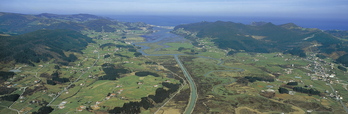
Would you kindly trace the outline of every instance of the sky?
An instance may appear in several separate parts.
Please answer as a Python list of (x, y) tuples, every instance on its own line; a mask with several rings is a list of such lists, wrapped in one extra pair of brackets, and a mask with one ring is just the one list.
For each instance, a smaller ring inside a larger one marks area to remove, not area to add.
[(0, 0), (0, 12), (10, 12), (30, 14), (48, 13), (63, 14), (74, 14), (83, 13), (105, 15), (182, 15), (226, 16), (253, 16), (276, 17), (286, 17), (309, 18), (321, 18), (344, 19), (348, 19), (348, 0)]

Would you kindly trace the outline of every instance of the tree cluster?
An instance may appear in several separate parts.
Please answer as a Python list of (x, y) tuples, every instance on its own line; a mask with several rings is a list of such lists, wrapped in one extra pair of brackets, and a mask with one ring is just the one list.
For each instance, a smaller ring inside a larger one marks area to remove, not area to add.
[(288, 82), (287, 85), (292, 85), (290, 86), (298, 85), (298, 82)]
[(290, 91), (285, 88), (279, 87), (278, 92), (279, 90), (279, 93), (283, 94), (284, 93), (288, 94), (289, 92)]
[(107, 63), (106, 63), (102, 65), (102, 68), (104, 72), (107, 75), (102, 76), (97, 79), (102, 80), (115, 80), (120, 77), (121, 74), (125, 74), (130, 72), (129, 70), (124, 68), (121, 66), (117, 66), (113, 64)]
[(138, 71), (140, 72), (136, 72), (135, 75), (141, 77), (142, 77), (150, 75), (157, 77), (161, 76), (156, 73), (145, 71)]
[(294, 87), (293, 90), (298, 92), (310, 94), (308, 95), (320, 95), (320, 91), (316, 90), (312, 88), (308, 89), (301, 87)]
[(243, 78), (248, 79), (249, 82), (262, 81), (274, 82), (274, 78), (272, 77), (255, 77), (247, 76)]
[(178, 90), (180, 86), (180, 84), (174, 84), (163, 82), (162, 85), (170, 89), (158, 88), (156, 91), (155, 95), (150, 95), (147, 97), (143, 97), (140, 102), (132, 102), (126, 103), (122, 106), (124, 107), (116, 107), (111, 110), (107, 111), (110, 113), (117, 113), (115, 114), (124, 113), (130, 113), (134, 114), (141, 113), (141, 108), (148, 109), (154, 107), (156, 103), (160, 103), (164, 101), (166, 99), (170, 97), (170, 95)]
[(56, 71), (52, 74), (51, 75), (51, 80), (47, 79), (47, 84), (53, 85), (60, 84), (68, 82), (69, 82), (71, 81), (67, 78), (60, 78), (60, 74), (58, 70)]
[(12, 102), (17, 101), (20, 96), (19, 94), (10, 94), (12, 95), (7, 95), (0, 97), (1, 100), (12, 101)]

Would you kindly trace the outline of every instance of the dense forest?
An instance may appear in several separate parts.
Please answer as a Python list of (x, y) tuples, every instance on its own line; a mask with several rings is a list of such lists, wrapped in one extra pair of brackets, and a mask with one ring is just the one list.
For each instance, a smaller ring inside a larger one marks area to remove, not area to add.
[(74, 61), (78, 58), (74, 54), (66, 55), (63, 53), (68, 51), (73, 52), (81, 53), (80, 51), (86, 47), (89, 43), (93, 43), (92, 39), (78, 32), (69, 30), (65, 30), (59, 29), (61, 30), (40, 30), (33, 32), (15, 36), (0, 36), (0, 61), (4, 62), (5, 61), (10, 61), (14, 60), (18, 63), (25, 63), (31, 65), (35, 65), (32, 63), (37, 63), (41, 61), (46, 61), (50, 59), (55, 58), (57, 63), (66, 64)]

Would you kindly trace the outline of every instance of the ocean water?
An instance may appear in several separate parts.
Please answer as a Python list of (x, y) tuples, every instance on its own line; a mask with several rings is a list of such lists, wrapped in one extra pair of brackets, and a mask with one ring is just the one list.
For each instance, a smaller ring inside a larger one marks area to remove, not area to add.
[(259, 17), (246, 17), (224, 16), (162, 16), (140, 15), (108, 15), (104, 17), (107, 17), (121, 21), (128, 22), (143, 22), (154, 25), (165, 26), (175, 26), (180, 24), (184, 24), (195, 23), (205, 21), (211, 22), (220, 21), (229, 21), (237, 23), (249, 24), (253, 22), (258, 22), (262, 21), (266, 22), (270, 22), (277, 25), (289, 23), (294, 23), (299, 26), (307, 28), (317, 28), (323, 30), (335, 30), (333, 29), (342, 30), (348, 30), (348, 20), (340, 19), (322, 19), (318, 18), (312, 19), (290, 18), (281, 18)]

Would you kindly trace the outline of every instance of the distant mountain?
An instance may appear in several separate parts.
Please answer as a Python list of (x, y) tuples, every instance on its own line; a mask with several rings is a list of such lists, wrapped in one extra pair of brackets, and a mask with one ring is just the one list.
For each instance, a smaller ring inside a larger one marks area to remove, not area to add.
[(66, 15), (51, 14), (49, 13), (41, 13), (43, 14), (33, 15), (36, 17), (41, 18), (54, 19), (58, 19), (68, 21), (74, 21), (78, 22), (85, 21), (94, 20), (101, 19), (105, 19), (107, 18), (103, 17), (87, 14), (82, 14)]
[(348, 41), (348, 31), (338, 30), (328, 30), (324, 32), (334, 35), (333, 36), (339, 37), (337, 38), (347, 39)]
[[(275, 25), (271, 23), (260, 22), (256, 22), (251, 25), (246, 25), (238, 23), (218, 21), (216, 22), (205, 22), (181, 25), (176, 26), (173, 32), (174, 33), (186, 36), (187, 38), (192, 40), (196, 46), (205, 46), (202, 44), (198, 44), (197, 39), (208, 37), (213, 38), (213, 42), (221, 49), (229, 50), (231, 54), (242, 51), (251, 52), (265, 53), (270, 52), (282, 52), (300, 56), (305, 57), (305, 52), (310, 51), (315, 51), (321, 53), (326, 56), (329, 56), (335, 59), (339, 58), (343, 55), (348, 53), (348, 44), (346, 40), (343, 40), (336, 35), (335, 36), (328, 32), (323, 32), (322, 30), (316, 29), (303, 28), (293, 23), (291, 23), (280, 25)], [(348, 63), (343, 63), (348, 65)]]
[(62, 30), (40, 30), (20, 35), (16, 36), (0, 36), (0, 62), (7, 62), (15, 60), (18, 63), (25, 63), (31, 65), (35, 65), (32, 63), (37, 63), (41, 61), (47, 61), (51, 59), (55, 59), (57, 63), (66, 65), (70, 62), (74, 62), (77, 58), (74, 54), (66, 55), (65, 56), (65, 52), (72, 52), (81, 53), (81, 50), (85, 48), (89, 43), (93, 43), (92, 39), (78, 32), (70, 30), (66, 30), (60, 29)]
[[(94, 30), (100, 32), (103, 28), (107, 32), (113, 32), (117, 30), (122, 30), (146, 28), (152, 28), (147, 24), (139, 22), (135, 23), (121, 22), (108, 18), (87, 14), (64, 15), (51, 14), (45, 13), (37, 15), (31, 15), (12, 13), (8, 13), (0, 12), (0, 33), (15, 34), (21, 34), (43, 29), (66, 29), (78, 31), (87, 30)], [(137, 26), (131, 26), (135, 24)]]

